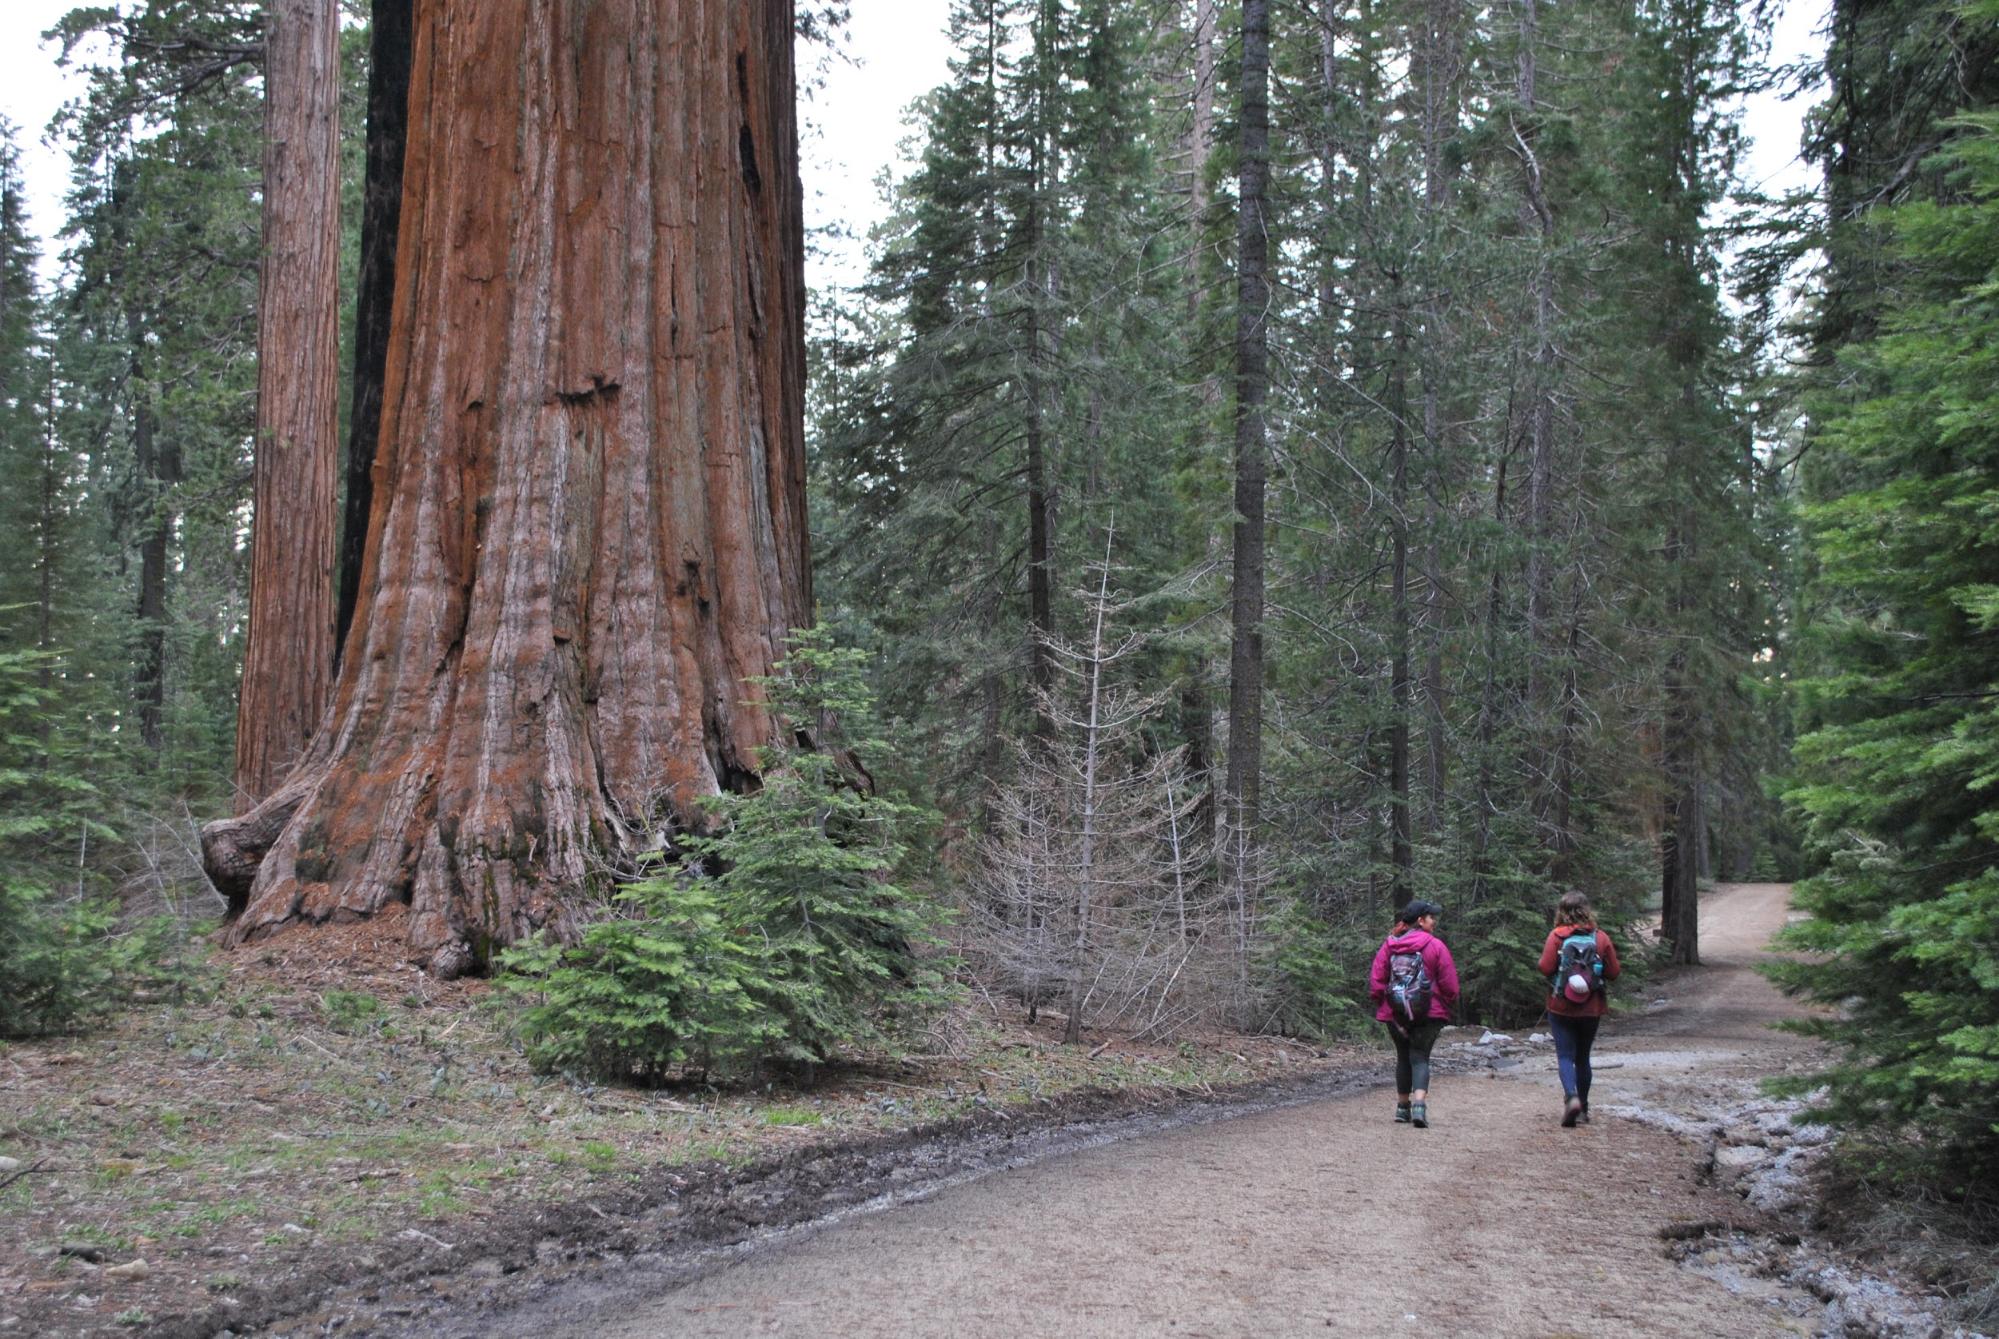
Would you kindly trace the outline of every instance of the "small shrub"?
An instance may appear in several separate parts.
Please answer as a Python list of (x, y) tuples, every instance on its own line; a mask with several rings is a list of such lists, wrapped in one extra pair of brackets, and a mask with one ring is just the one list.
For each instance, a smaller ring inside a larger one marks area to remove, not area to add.
[(538, 940), (502, 953), (503, 988), (533, 1001), (518, 1023), (523, 1043), (536, 1068), (648, 1085), (661, 1083), (677, 1071), (725, 1069), (760, 1050), (773, 1025), (761, 1019), (743, 984), (752, 973), (752, 947), (746, 939), (725, 933), (712, 886), (702, 879), (678, 886), (660, 879), (632, 886), (617, 895), (622, 914), (589, 927), (578, 944), (566, 947)]
[(521, 1020), (522, 1043), (538, 1068), (651, 1085), (681, 1073), (740, 1075), (772, 1062), (820, 1064), (842, 1047), (883, 1045), (896, 1015), (922, 1012), (943, 998), (943, 964), (925, 958), (940, 911), (927, 899), (890, 881), (906, 852), (898, 833), (918, 811), (853, 784), (842, 756), (860, 758), (872, 746), (871, 707), (859, 653), (831, 647), (817, 630), (798, 635), (778, 674), (763, 684), (783, 721), (816, 726), (815, 748), (792, 737), (764, 751), (760, 789), (712, 801), (721, 823), (716, 836), (683, 839), (685, 851), (719, 874), (702, 875), (691, 864), (678, 874), (636, 883), (617, 894), (617, 915), (589, 927), (573, 947), (534, 942), (502, 953), (503, 987), (533, 1000)]
[(765, 1030), (759, 1044), (765, 1056), (807, 1065), (822, 1063), (841, 1049), (890, 1045), (888, 1024), (927, 1013), (945, 998), (944, 963), (925, 954), (937, 947), (942, 908), (920, 892), (892, 881), (908, 854), (902, 833), (926, 818), (922, 810), (856, 784), (840, 760), (843, 753), (862, 765), (880, 747), (861, 651), (832, 646), (828, 634), (817, 628), (793, 635), (790, 653), (764, 686), (781, 721), (816, 726), (816, 747), (805, 747), (795, 734), (764, 750), (762, 784), (754, 793), (716, 796), (713, 806), (725, 822), (717, 836), (689, 841), (689, 847), (723, 871), (714, 880), (729, 925), (751, 944), (755, 971), (742, 983)]
[(109, 905), (94, 899), (56, 899), (40, 884), (10, 880), (0, 881), (0, 991), (0, 1036), (17, 1037), (54, 1033), (80, 1026), (113, 1009), (124, 998), (124, 953), (110, 934), (116, 918)]

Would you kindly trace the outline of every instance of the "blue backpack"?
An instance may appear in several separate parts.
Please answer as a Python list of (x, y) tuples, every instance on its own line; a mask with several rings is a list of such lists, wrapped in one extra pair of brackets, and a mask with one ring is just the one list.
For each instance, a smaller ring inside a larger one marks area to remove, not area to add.
[[(1559, 947), (1557, 965), (1550, 977), (1550, 992), (1579, 1005), (1604, 992), (1605, 964), (1597, 942), (1597, 930), (1577, 930), (1562, 939)], [(1575, 977), (1582, 977), (1587, 987), (1579, 996), (1570, 983)]]

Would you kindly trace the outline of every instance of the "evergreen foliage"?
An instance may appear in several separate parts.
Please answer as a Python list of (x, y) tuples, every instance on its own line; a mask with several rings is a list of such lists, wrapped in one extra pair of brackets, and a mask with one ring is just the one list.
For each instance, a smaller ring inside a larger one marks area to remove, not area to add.
[[(1467, 948), (1467, 1006), (1494, 1019), (1538, 1008), (1530, 965), (1561, 886), (1584, 886), (1613, 921), (1646, 909), (1661, 884), (1653, 843), (1682, 805), (1696, 874), (1746, 873), (1771, 808), (1744, 760), (1772, 749), (1749, 666), (1768, 639), (1770, 552), (1754, 519), (1770, 499), (1751, 446), (1743, 343), (1720, 303), (1719, 244), (1707, 218), (1732, 176), (1734, 130), (1723, 108), (1739, 85), (1751, 37), (1735, 7), (1692, 0), (1599, 7), (1513, 5), (1478, 13), (1411, 0), (1360, 7), (1314, 4), (1272, 17), (1270, 514), (1261, 889), (1241, 911), (1253, 939), (1275, 915), (1340, 966), (1259, 962), (1286, 1017), (1310, 1016), (1299, 982), (1316, 978), (1354, 996), (1389, 910), (1413, 894), (1444, 901)], [(825, 327), (813, 465), (822, 508), (820, 590), (836, 617), (882, 647), (883, 708), (907, 730), (933, 800), (987, 843), (1019, 843), (1022, 815), (997, 797), (1033, 789), (1034, 749), (1067, 732), (1041, 708), (1053, 677), (1037, 649), (1087, 624), (1087, 602), (1066, 590), (1114, 507), (1135, 627), (1152, 648), (1130, 686), (1180, 709), (1149, 728), (1159, 754), (1181, 748), (1207, 850), (1215, 852), (1229, 542), (1227, 403), (1232, 68), (1209, 54), (1220, 118), (1204, 127), (1188, 116), (1187, 78), (1202, 67), (1196, 6), (1161, 17), (1128, 0), (1073, 5), (967, 0), (953, 8), (954, 74), (931, 98), (924, 156), (899, 189), (870, 284)]]
[(839, 1048), (883, 1046), (893, 1039), (887, 1024), (894, 1018), (918, 1014), (941, 1001), (947, 963), (936, 955), (941, 912), (919, 888), (894, 881), (910, 874), (910, 837), (928, 818), (920, 807), (875, 790), (870, 767), (887, 745), (877, 732), (864, 651), (836, 645), (824, 627), (797, 631), (776, 676), (760, 684), (793, 734), (764, 750), (761, 783), (751, 792), (715, 797), (719, 833), (685, 840), (689, 850), (715, 869), (716, 892), (733, 931), (753, 938), (759, 979), (746, 986), (752, 1002), (775, 1022), (767, 1055), (804, 1064), (823, 1063)]
[(20, 1036), (71, 1029), (112, 1008), (123, 994), (127, 953), (112, 936), (117, 915), (87, 858), (92, 844), (117, 839), (99, 817), (105, 803), (91, 775), (107, 776), (85, 713), (95, 697), (55, 642), (77, 626), (57, 605), (73, 595), (74, 567), (65, 511), (75, 501), (71, 465), (57, 441), (45, 316), (35, 276), (36, 250), (26, 231), (14, 128), (0, 122), (0, 478), (7, 480), (0, 509), (0, 1036)]
[(897, 1022), (919, 1016), (944, 998), (948, 962), (935, 954), (938, 912), (920, 892), (890, 881), (907, 866), (906, 832), (922, 811), (864, 786), (867, 760), (883, 746), (872, 730), (872, 696), (863, 676), (864, 653), (835, 645), (822, 628), (798, 632), (777, 675), (760, 685), (794, 733), (766, 750), (759, 788), (716, 799), (717, 833), (681, 838), (680, 846), (698, 861), (680, 873), (639, 880), (617, 894), (617, 913), (585, 930), (576, 946), (533, 944), (501, 954), (509, 988), (534, 999), (520, 1021), (525, 1042), (537, 1065), (618, 1080), (657, 1083), (681, 1074), (741, 1076), (773, 1062), (797, 1066), (821, 1065), (842, 1051), (892, 1046)]
[(727, 1071), (755, 1063), (776, 1038), (777, 1025), (753, 1003), (745, 986), (760, 977), (749, 942), (725, 932), (713, 888), (697, 878), (680, 887), (667, 880), (645, 881), (618, 893), (615, 914), (589, 927), (573, 947), (538, 939), (501, 953), (502, 985), (531, 1002), (518, 1021), (523, 1042), (537, 1067), (601, 1079), (653, 1085), (685, 1071)]
[(122, 998), (132, 953), (112, 936), (117, 910), (88, 876), (82, 859), (91, 841), (116, 838), (94, 815), (101, 802), (95, 787), (63, 756), (55, 729), (56, 706), (44, 681), (51, 659), (36, 651), (0, 651), (0, 1036), (13, 1037), (68, 1030), (112, 1009)]
[(1803, 713), (1813, 727), (1797, 744), (1803, 783), (1789, 796), (1804, 814), (1813, 852), (1827, 864), (1798, 891), (1813, 919), (1791, 931), (1791, 942), (1820, 956), (1783, 965), (1778, 977), (1842, 1008), (1805, 1029), (1843, 1043), (1843, 1058), (1822, 1077), (1826, 1112), (1843, 1120), (1912, 1128), (1966, 1187), (1999, 1171), (1999, 804), (1999, 538), (1992, 521), (1999, 513), (1999, 116), (1987, 111), (1954, 121), (1952, 146), (1936, 164), (1948, 193), (1879, 212), (1869, 223), (1894, 240), (1886, 259), (1898, 275), (1898, 302), (1838, 352), (1840, 377), (1818, 402), (1813, 487), (1804, 516), (1818, 568), (1811, 586), (1810, 632), (1817, 671), (1801, 688)]

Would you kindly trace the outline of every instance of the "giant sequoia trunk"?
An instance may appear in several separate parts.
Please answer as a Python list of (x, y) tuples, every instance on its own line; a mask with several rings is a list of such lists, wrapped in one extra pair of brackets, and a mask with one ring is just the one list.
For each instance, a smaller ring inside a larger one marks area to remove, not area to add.
[(248, 631), (237, 722), (235, 784), (237, 811), (247, 810), (271, 792), (308, 743), (328, 700), (334, 651), (335, 510), (337, 493), (337, 413), (339, 220), (339, 16), (337, 0), (273, 0), (267, 26), (262, 260), (259, 275), (258, 394)]
[(305, 759), (268, 802), (203, 834), (208, 870), (239, 910), (231, 936), (250, 940), (293, 921), (359, 918), (404, 901), (411, 953), (448, 976), (538, 927), (568, 928), (567, 899), (609, 861), (701, 820), (700, 796), (747, 782), (772, 725), (750, 678), (767, 673), (810, 606), (802, 443), (802, 244), (788, 0), (690, 6), (674, 0), (554, 0), (530, 5), (418, 0), (391, 346), (360, 597), (333, 701)]

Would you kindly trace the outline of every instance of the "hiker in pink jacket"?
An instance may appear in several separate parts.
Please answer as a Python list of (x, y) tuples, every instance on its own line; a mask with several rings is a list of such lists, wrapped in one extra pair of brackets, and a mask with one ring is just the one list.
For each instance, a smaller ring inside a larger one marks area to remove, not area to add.
[(1459, 981), (1451, 953), (1434, 933), (1442, 908), (1438, 904), (1418, 899), (1406, 905), (1398, 915), (1398, 927), (1377, 950), (1370, 975), (1370, 995), (1377, 1006), (1377, 1019), (1386, 1024), (1397, 1054), (1397, 1122), (1427, 1129), (1427, 1093), (1430, 1075), (1430, 1053), (1443, 1027), (1448, 1023), (1459, 996)]

